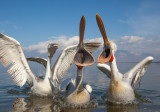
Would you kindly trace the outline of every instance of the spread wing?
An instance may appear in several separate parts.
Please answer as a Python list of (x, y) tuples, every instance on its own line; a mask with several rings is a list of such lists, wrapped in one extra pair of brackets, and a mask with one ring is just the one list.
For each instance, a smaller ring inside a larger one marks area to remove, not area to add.
[(111, 78), (111, 71), (110, 66), (104, 63), (103, 64), (99, 63), (98, 62), (97, 66), (99, 70), (100, 70), (108, 76), (108, 78)]
[(46, 69), (47, 63), (47, 59), (36, 57), (30, 57), (32, 58), (27, 58), (27, 61), (32, 61), (42, 64)]
[(3, 65), (4, 66), (6, 67), (10, 65), (10, 66), (7, 72), (11, 75), (12, 79), (16, 84), (17, 85), (21, 87), (25, 84), (26, 81), (31, 85), (35, 79), (35, 77), (30, 68), (26, 59), (23, 51), (21, 46), (19, 42), (12, 38), (6, 35), (0, 33), (0, 61)]
[[(63, 77), (66, 72), (70, 67), (73, 63), (73, 60), (75, 55), (77, 51), (78, 45), (72, 45), (74, 46), (70, 46), (64, 49), (57, 60), (52, 69), (52, 73), (51, 78), (53, 82), (53, 84), (56, 88), (60, 82), (61, 78)], [(93, 44), (91, 43), (84, 44), (85, 49), (89, 51), (90, 52), (92, 52), (96, 50), (101, 44), (97, 42), (98, 43), (93, 42)]]
[(152, 62), (154, 58), (150, 56), (147, 57), (140, 62), (136, 65), (128, 72), (124, 74), (123, 78), (128, 81), (129, 81), (129, 82), (132, 86), (134, 89), (138, 83), (139, 83), (141, 78), (143, 78), (141, 77), (145, 75), (144, 74)]

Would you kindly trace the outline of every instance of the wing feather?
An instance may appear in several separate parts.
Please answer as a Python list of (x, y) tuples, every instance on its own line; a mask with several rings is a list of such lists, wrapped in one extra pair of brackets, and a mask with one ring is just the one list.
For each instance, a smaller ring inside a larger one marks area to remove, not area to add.
[(123, 78), (128, 81), (129, 81), (129, 82), (132, 86), (134, 89), (140, 81), (141, 79), (144, 75), (144, 74), (152, 62), (154, 58), (150, 56), (147, 57), (140, 62), (136, 65), (128, 72), (124, 74)]
[[(60, 55), (52, 69), (52, 74), (51, 78), (53, 82), (53, 84), (56, 88), (58, 86), (62, 78), (66, 72), (70, 67), (73, 63), (73, 60), (78, 48), (78, 45), (72, 45), (74, 46), (70, 46), (64, 49)], [(96, 50), (101, 44), (97, 42), (90, 42), (92, 43), (88, 43), (84, 44), (84, 48), (90, 52), (92, 52)]]
[(84, 48), (88, 51), (92, 53), (94, 51), (99, 47), (101, 46), (101, 43), (97, 42), (88, 42), (90, 43), (85, 43), (84, 46)]
[(23, 51), (19, 42), (12, 38), (6, 35), (0, 33), (0, 61), (3, 65), (5, 67), (9, 66), (10, 64), (10, 66), (7, 72), (10, 74), (13, 80), (16, 84), (17, 85), (21, 87), (26, 83), (27, 80), (28, 83), (32, 83), (35, 78), (35, 77), (32, 72), (28, 64)]
[(111, 71), (110, 66), (104, 63), (103, 64), (99, 63), (98, 62), (97, 66), (99, 70), (100, 70), (108, 76), (108, 78), (111, 78)]
[(42, 64), (46, 69), (47, 63), (47, 59), (36, 57), (30, 57), (32, 58), (27, 58), (27, 61), (32, 61)]

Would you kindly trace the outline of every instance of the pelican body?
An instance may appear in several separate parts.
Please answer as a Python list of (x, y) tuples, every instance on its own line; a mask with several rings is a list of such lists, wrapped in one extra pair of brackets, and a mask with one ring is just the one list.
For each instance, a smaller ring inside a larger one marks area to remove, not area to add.
[(34, 82), (33, 86), (31, 88), (31, 92), (41, 96), (47, 96), (52, 95), (52, 91), (54, 90), (53, 86), (50, 80), (51, 76), (51, 68), (50, 63), (52, 58), (56, 51), (58, 47), (55, 45), (60, 45), (58, 44), (49, 44), (48, 47), (48, 56), (46, 70), (46, 75), (44, 79), (45, 80), (39, 80)]
[[(109, 87), (107, 90), (108, 101), (110, 102), (117, 103), (131, 103), (134, 99), (135, 101), (135, 96), (133, 88), (132, 89), (131, 85), (128, 81), (124, 80), (123, 75), (119, 72), (116, 64), (116, 60), (113, 54), (114, 59), (112, 60), (114, 61), (110, 61), (111, 77), (109, 78), (111, 78), (110, 82)], [(98, 67), (102, 65), (98, 64), (97, 67), (98, 65)]]
[(46, 70), (46, 74), (44, 80), (42, 80), (35, 76), (30, 67), (25, 56), (21, 46), (19, 42), (13, 38), (6, 35), (0, 33), (0, 61), (5, 67), (10, 65), (10, 66), (7, 72), (11, 75), (12, 79), (16, 84), (17, 85), (21, 87), (27, 82), (31, 89), (31, 93), (40, 96), (47, 96), (52, 95), (52, 89), (53, 89), (50, 82), (51, 72), (50, 63), (51, 59), (56, 51), (58, 47), (57, 44), (49, 44), (48, 47), (48, 56)]
[[(109, 42), (107, 36), (103, 22), (100, 16), (97, 13), (96, 17), (97, 23), (101, 32), (104, 42), (104, 47), (98, 58), (98, 62), (97, 67), (103, 72), (111, 79), (110, 82), (108, 90), (107, 88), (107, 93), (108, 101), (114, 103), (120, 104), (120, 103), (124, 104), (131, 103), (135, 100), (135, 95), (134, 91), (138, 82), (139, 82), (142, 77), (146, 71), (149, 66), (152, 62), (154, 58), (150, 56), (147, 57), (140, 62), (128, 72), (124, 74), (121, 74), (118, 69), (117, 67), (116, 60), (114, 55), (117, 49), (117, 47), (115, 43), (113, 42)], [(109, 65), (105, 64), (105, 63), (109, 61)]]
[(124, 74), (121, 74), (118, 69), (117, 67), (116, 60), (114, 54), (112, 55), (113, 59), (114, 60), (110, 60), (109, 65), (108, 65), (104, 63), (103, 64), (99, 63), (97, 65), (98, 68), (103, 72), (110, 78), (110, 82), (109, 87), (107, 90), (107, 93), (108, 101), (114, 103), (120, 104), (120, 103), (124, 104), (131, 103), (135, 100), (135, 90), (137, 85), (142, 77), (153, 60), (154, 58), (150, 56), (147, 57), (141, 61), (136, 65), (128, 72)]
[[(83, 76), (82, 71), (82, 69), (77, 69), (77, 76), (76, 80), (74, 80), (72, 79), (70, 83), (68, 85), (66, 89), (65, 98), (66, 96), (66, 101), (70, 103), (71, 104), (81, 105), (86, 103), (90, 101), (90, 94), (92, 91), (92, 89), (90, 85), (86, 84), (86, 85), (82, 83)], [(79, 83), (75, 81), (80, 81)]]

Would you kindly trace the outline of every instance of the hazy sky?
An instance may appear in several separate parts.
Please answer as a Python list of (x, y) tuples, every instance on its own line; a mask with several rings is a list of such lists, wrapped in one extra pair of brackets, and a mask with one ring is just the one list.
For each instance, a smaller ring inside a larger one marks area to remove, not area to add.
[(66, 46), (74, 44), (78, 42), (79, 28), (79, 23), (83, 14), (86, 19), (85, 41), (99, 41), (103, 42), (96, 21), (96, 12), (100, 15), (105, 25), (107, 34), (110, 40), (116, 41), (119, 50), (126, 50), (132, 53), (137, 55), (141, 53), (149, 53), (154, 54), (160, 56), (160, 1), (158, 0), (78, 0), (67, 0), (65, 1), (59, 0), (6, 0), (1, 0), (0, 3), (0, 32), (10, 36), (18, 40), (25, 49), (34, 50), (39, 50), (40, 53), (46, 53), (46, 45), (50, 42), (59, 42), (61, 46)]

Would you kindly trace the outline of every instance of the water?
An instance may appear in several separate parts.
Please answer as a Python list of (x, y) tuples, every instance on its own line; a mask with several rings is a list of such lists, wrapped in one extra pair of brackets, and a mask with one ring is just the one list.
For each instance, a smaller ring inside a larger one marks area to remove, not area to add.
[[(96, 64), (90, 67), (86, 67), (83, 72), (84, 74), (84, 81), (88, 83), (92, 86), (93, 90), (92, 95), (91, 93), (92, 98), (96, 98), (97, 103), (98, 101), (98, 105), (96, 108), (78, 109), (69, 109), (65, 108), (63, 109), (56, 103), (58, 102), (53, 102), (53, 101), (52, 97), (41, 97), (31, 96), (29, 88), (26, 84), (25, 86), (21, 88), (15, 85), (7, 72), (7, 68), (4, 68), (1, 64), (0, 67), (0, 112), (9, 112), (7, 111), (16, 112), (51, 112), (57, 110), (55, 111), (70, 112), (128, 112), (126, 111), (133, 112), (160, 112), (160, 63), (152, 63), (152, 64), (147, 71), (141, 81), (140, 85), (141, 86), (137, 88), (136, 93), (136, 97), (137, 99), (135, 103), (126, 105), (117, 105), (109, 103), (106, 100), (106, 88), (107, 90), (109, 84), (109, 80), (105, 74), (104, 74), (96, 68)], [(136, 64), (137, 63), (118, 63), (118, 67), (120, 72), (124, 73), (126, 72)], [(36, 65), (38, 66), (32, 66), (33, 71), (35, 74), (39, 74), (39, 76), (42, 76), (44, 72), (45, 74), (45, 69), (41, 66)], [(72, 66), (67, 73), (64, 78), (65, 79), (69, 77), (75, 78), (76, 72), (75, 66)]]

